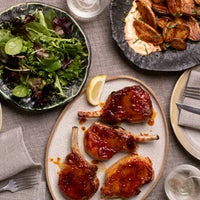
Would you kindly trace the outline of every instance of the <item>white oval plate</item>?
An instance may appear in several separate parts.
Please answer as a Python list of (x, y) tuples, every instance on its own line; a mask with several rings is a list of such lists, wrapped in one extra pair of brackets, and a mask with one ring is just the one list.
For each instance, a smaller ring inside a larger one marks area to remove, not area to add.
[[(153, 166), (155, 172), (155, 176), (153, 181), (141, 187), (141, 193), (129, 199), (139, 200), (144, 199), (151, 191), (158, 181), (163, 171), (167, 155), (168, 147), (169, 136), (168, 132), (168, 128), (165, 116), (162, 108), (155, 94), (150, 88), (140, 81), (134, 78), (125, 76), (119, 76), (111, 78), (106, 81), (101, 99), (102, 102), (105, 102), (109, 94), (113, 91), (121, 89), (127, 86), (138, 84), (150, 93), (154, 109), (157, 114), (155, 120), (154, 125), (150, 126), (146, 123), (134, 124), (122, 123), (121, 126), (134, 134), (146, 133), (153, 134), (159, 134), (160, 139), (156, 141), (145, 143), (140, 143), (137, 151), (140, 155), (147, 156), (152, 160)], [(85, 156), (87, 160), (91, 161), (93, 159), (87, 155), (84, 150), (83, 141), (84, 132), (82, 130), (83, 126), (87, 129), (96, 119), (89, 119), (82, 125), (79, 124), (78, 115), (77, 116), (78, 111), (91, 111), (100, 110), (100, 107), (94, 107), (88, 104), (86, 99), (85, 90), (83, 92), (72, 102), (68, 104), (58, 119), (54, 127), (52, 132), (47, 146), (46, 155), (46, 159), (45, 163), (46, 167), (46, 177), (50, 192), (54, 200), (66, 200), (62, 193), (59, 189), (58, 184), (58, 172), (60, 171), (59, 167), (49, 160), (53, 158), (55, 160), (59, 157), (61, 158), (61, 162), (64, 162), (65, 156), (71, 152), (71, 134), (73, 125), (79, 127), (79, 146), (81, 151)], [(105, 170), (115, 162), (126, 155), (128, 153), (118, 153), (109, 160), (105, 162), (98, 164), (98, 170), (97, 175), (99, 179), (100, 183), (99, 189), (96, 193), (92, 198), (94, 200), (100, 199), (100, 189), (104, 182), (104, 178)]]
[(179, 110), (176, 104), (177, 102), (182, 103), (183, 99), (184, 88), (185, 88), (190, 72), (193, 69), (200, 71), (200, 66), (197, 66), (197, 67), (190, 69), (186, 70), (181, 76), (178, 80), (175, 86), (171, 97), (170, 108), (170, 118), (173, 129), (176, 136), (179, 141), (182, 145), (189, 153), (195, 157), (200, 160), (200, 142), (199, 131), (197, 130), (181, 126), (178, 125), (179, 114)]

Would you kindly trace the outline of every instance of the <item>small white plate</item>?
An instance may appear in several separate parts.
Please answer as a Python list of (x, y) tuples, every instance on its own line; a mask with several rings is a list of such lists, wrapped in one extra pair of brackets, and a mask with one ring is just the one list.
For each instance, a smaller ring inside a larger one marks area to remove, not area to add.
[(195, 157), (200, 160), (200, 134), (199, 130), (196, 130), (194, 129), (181, 126), (178, 125), (179, 114), (179, 110), (176, 104), (177, 102), (182, 103), (183, 101), (183, 97), (184, 89), (186, 85), (190, 72), (193, 69), (200, 71), (200, 66), (197, 66), (197, 67), (190, 69), (186, 70), (181, 76), (178, 80), (175, 86), (171, 97), (170, 108), (170, 118), (173, 129), (176, 136), (179, 141), (182, 145), (189, 153)]
[[(146, 143), (140, 143), (137, 152), (143, 156), (148, 156), (152, 160), (154, 172), (154, 180), (140, 188), (141, 190), (140, 194), (129, 199), (141, 200), (147, 197), (158, 181), (163, 171), (167, 156), (169, 137), (168, 128), (163, 110), (155, 94), (150, 88), (140, 81), (134, 78), (125, 76), (120, 76), (118, 77), (111, 78), (106, 81), (101, 99), (102, 102), (105, 102), (108, 96), (112, 91), (116, 91), (125, 87), (138, 84), (147, 91), (149, 92), (156, 115), (154, 125), (150, 126), (146, 123), (135, 124), (125, 123), (120, 124), (122, 127), (136, 135), (141, 133), (158, 134), (160, 138), (159, 140)], [(47, 146), (45, 168), (46, 166), (46, 176), (49, 189), (54, 200), (66, 200), (58, 186), (58, 175), (60, 168), (52, 162), (52, 159), (56, 160), (59, 156), (62, 162), (64, 162), (66, 155), (71, 152), (71, 135), (73, 126), (77, 126), (79, 130), (79, 146), (81, 151), (87, 160), (91, 162), (92, 158), (84, 151), (83, 138), (84, 134), (83, 127), (88, 128), (97, 119), (89, 119), (82, 125), (79, 124), (78, 115), (77, 116), (78, 111), (91, 111), (100, 110), (102, 107), (94, 107), (88, 104), (84, 89), (81, 94), (72, 102), (68, 104), (58, 119), (54, 127)], [(97, 175), (99, 179), (100, 183), (98, 190), (92, 198), (94, 200), (100, 199), (101, 192), (100, 189), (104, 182), (105, 170), (109, 168), (113, 163), (128, 154), (126, 153), (118, 153), (109, 160), (104, 162), (101, 162), (97, 165), (98, 169)]]

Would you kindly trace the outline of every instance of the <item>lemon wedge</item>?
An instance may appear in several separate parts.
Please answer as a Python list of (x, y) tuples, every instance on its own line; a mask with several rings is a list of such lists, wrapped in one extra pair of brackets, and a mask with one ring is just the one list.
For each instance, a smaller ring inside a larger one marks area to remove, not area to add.
[(87, 99), (90, 104), (95, 106), (99, 104), (100, 103), (100, 99), (103, 91), (104, 83), (105, 85), (106, 75), (101, 75), (103, 76), (96, 76), (90, 80), (90, 82), (86, 90), (86, 95)]

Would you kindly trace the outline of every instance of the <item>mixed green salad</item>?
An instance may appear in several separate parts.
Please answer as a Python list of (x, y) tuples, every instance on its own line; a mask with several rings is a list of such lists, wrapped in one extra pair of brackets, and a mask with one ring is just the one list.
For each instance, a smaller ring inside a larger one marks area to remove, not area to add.
[(44, 106), (45, 103), (50, 102), (53, 95), (58, 95), (65, 96), (68, 86), (79, 77), (84, 67), (82, 64), (82, 58), (88, 56), (86, 50), (84, 50), (86, 45), (77, 38), (71, 35), (72, 23), (68, 17), (59, 18), (53, 10), (49, 10), (45, 13), (41, 10), (37, 10), (31, 14), (24, 16), (24, 15), (10, 23), (8, 27), (0, 29), (0, 77), (7, 86), (8, 88), (12, 90), (12, 93), (15, 98), (25, 98), (29, 97), (37, 106)]

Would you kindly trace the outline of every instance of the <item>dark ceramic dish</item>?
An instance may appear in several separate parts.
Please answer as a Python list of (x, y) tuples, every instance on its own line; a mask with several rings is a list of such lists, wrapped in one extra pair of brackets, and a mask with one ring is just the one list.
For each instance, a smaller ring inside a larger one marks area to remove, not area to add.
[(49, 10), (50, 9), (54, 10), (58, 17), (69, 17), (69, 18), (72, 23), (73, 28), (72, 31), (72, 36), (77, 38), (81, 40), (82, 42), (86, 44), (86, 48), (84, 49), (88, 54), (88, 56), (85, 56), (82, 60), (82, 65), (84, 68), (79, 77), (79, 79), (75, 80), (69, 88), (65, 93), (67, 97), (60, 96), (52, 97), (52, 99), (50, 103), (46, 103), (43, 107), (41, 107), (34, 105), (34, 102), (32, 102), (31, 98), (24, 98), (20, 99), (13, 96), (11, 90), (4, 83), (2, 79), (0, 79), (0, 95), (6, 100), (7, 100), (15, 105), (20, 108), (22, 108), (28, 111), (39, 111), (48, 110), (55, 107), (62, 105), (69, 102), (73, 99), (79, 94), (82, 89), (87, 78), (91, 62), (91, 51), (89, 42), (84, 32), (78, 23), (67, 12), (55, 7), (46, 4), (40, 3), (23, 3), (12, 7), (7, 10), (2, 12), (0, 15), (0, 23), (3, 27), (8, 23), (12, 22), (13, 19), (22, 15), (26, 15), (32, 13), (37, 9), (41, 9), (45, 12)]
[(131, 10), (133, 0), (112, 0), (110, 6), (110, 15), (112, 32), (112, 36), (123, 53), (127, 59), (128, 59), (133, 63), (133, 67), (138, 67), (142, 69), (154, 71), (181, 71), (195, 66), (200, 63), (200, 42), (193, 42), (187, 41), (187, 46), (186, 50), (182, 51), (176, 51), (169, 49), (167, 51), (159, 52), (152, 53), (146, 56), (143, 56), (139, 54), (134, 52), (129, 46), (125, 39), (124, 29), (125, 23), (122, 21), (125, 19), (125, 15)]

